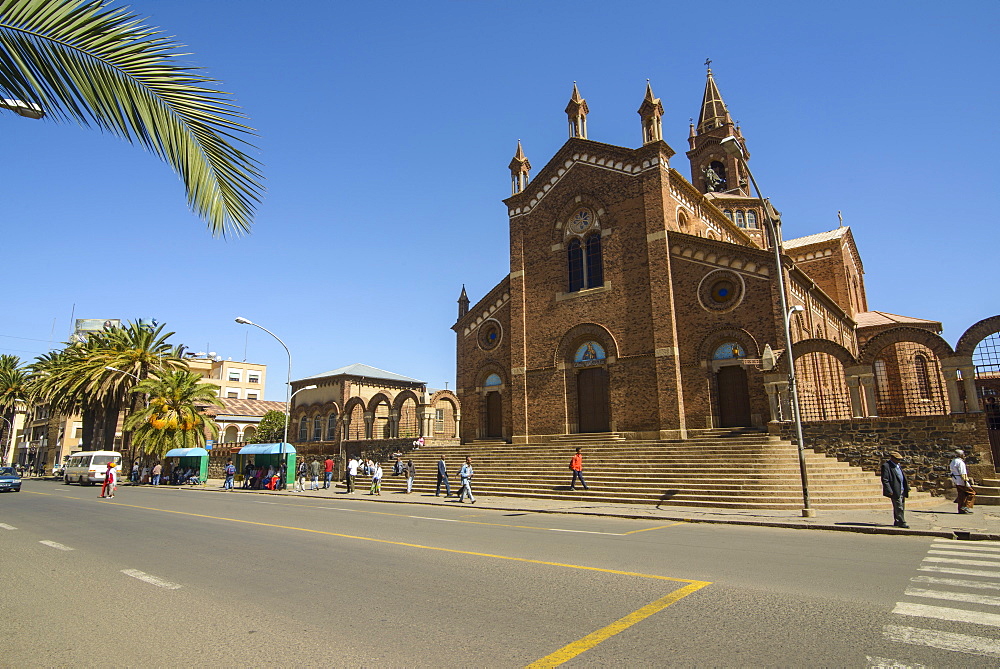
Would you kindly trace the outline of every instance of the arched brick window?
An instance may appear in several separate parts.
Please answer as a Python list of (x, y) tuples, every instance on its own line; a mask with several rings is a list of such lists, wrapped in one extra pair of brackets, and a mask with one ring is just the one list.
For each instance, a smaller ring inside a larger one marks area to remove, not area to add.
[(298, 439), (301, 443), (308, 439), (308, 418), (305, 416), (301, 416), (299, 424), (299, 430)]
[(334, 441), (336, 438), (337, 416), (336, 411), (332, 411), (329, 415), (327, 419), (327, 441)]
[(567, 246), (568, 276), (568, 292), (574, 292), (588, 288), (603, 286), (603, 258), (601, 237), (600, 233), (590, 234), (583, 242), (577, 238), (572, 239)]

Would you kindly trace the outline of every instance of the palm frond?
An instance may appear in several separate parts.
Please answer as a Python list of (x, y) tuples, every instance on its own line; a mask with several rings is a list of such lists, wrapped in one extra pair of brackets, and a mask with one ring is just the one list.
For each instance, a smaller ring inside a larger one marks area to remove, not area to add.
[(40, 105), (49, 117), (98, 127), (146, 148), (168, 163), (184, 181), (190, 208), (207, 222), (214, 236), (249, 233), (255, 209), (263, 193), (263, 177), (258, 163), (236, 145), (250, 146), (240, 138), (254, 132), (228, 94), (208, 87), (219, 82), (204, 76), (201, 69), (179, 63), (181, 44), (144, 24), (127, 9), (110, 7), (106, 0), (0, 0), (0, 95)]

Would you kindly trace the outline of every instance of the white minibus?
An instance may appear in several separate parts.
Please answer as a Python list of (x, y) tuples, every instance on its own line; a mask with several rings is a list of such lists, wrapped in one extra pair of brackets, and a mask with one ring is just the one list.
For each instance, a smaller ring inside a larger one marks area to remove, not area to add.
[(91, 485), (97, 483), (103, 483), (108, 462), (113, 462), (120, 475), (122, 457), (121, 453), (112, 451), (80, 451), (70, 455), (65, 467), (64, 481), (67, 485), (74, 482), (84, 485)]

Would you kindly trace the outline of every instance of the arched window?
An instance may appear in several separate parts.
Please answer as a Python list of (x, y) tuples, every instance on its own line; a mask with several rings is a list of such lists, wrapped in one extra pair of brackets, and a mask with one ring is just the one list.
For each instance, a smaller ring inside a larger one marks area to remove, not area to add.
[(746, 357), (746, 353), (742, 346), (737, 342), (730, 341), (718, 346), (713, 353), (712, 358), (714, 360), (738, 359)]
[(313, 420), (313, 441), (322, 441), (322, 421), (321, 417), (317, 415)]
[(483, 386), (489, 387), (494, 386), (498, 386), (502, 385), (502, 381), (498, 374), (493, 373), (489, 375), (485, 381)]
[(914, 357), (914, 365), (916, 377), (916, 382), (919, 398), (923, 400), (931, 400), (931, 387), (928, 369), (927, 358), (921, 354)]
[(598, 287), (603, 285), (603, 268), (601, 234), (592, 234), (586, 238), (586, 284), (587, 288), (591, 288)]
[(741, 228), (745, 228), (746, 226), (744, 219), (744, 212), (740, 210), (735, 210), (735, 222), (737, 226)]
[(336, 439), (337, 413), (334, 411), (329, 414), (327, 421), (327, 441), (333, 441)]
[(756, 215), (754, 211), (746, 211), (746, 224), (747, 228), (754, 229), (758, 227)]
[(727, 209), (725, 211), (724, 209), (724, 214), (729, 220), (733, 220), (733, 211), (728, 209)]
[(306, 441), (308, 437), (308, 420), (306, 416), (301, 416), (299, 424), (299, 431), (298, 440), (302, 442)]
[(600, 233), (590, 235), (582, 242), (577, 238), (572, 239), (567, 246), (568, 276), (568, 292), (575, 292), (588, 288), (603, 286), (603, 259), (601, 237)]
[(579, 239), (574, 239), (569, 242), (567, 250), (568, 264), (568, 273), (569, 279), (568, 292), (575, 292), (581, 290), (584, 286), (584, 262), (582, 245)]

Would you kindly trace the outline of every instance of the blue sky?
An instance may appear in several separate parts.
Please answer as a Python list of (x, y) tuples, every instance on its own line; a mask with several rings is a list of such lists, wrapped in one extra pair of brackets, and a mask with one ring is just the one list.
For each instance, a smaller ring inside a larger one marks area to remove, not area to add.
[(180, 183), (167, 166), (142, 150), (98, 131), (0, 114), (0, 135), (4, 139), (3, 254), (8, 284), (0, 326), (0, 351), (30, 359), (66, 339), (74, 306), (76, 318), (157, 318), (193, 349), (269, 364), (268, 399), (284, 399), (285, 351), (265, 333), (233, 322), (242, 315), (271, 329), (290, 346), (295, 379), (360, 362), (423, 380), (433, 388), (454, 387), (456, 302), (463, 283), (474, 303), (508, 273), (507, 165), (520, 138), (536, 174), (567, 138), (565, 108), (575, 80), (589, 105), (588, 134), (595, 141), (634, 147), (641, 143), (638, 114), (647, 77), (664, 106), (664, 138), (678, 153), (671, 163), (685, 175), (688, 120), (699, 112), (707, 57), (732, 115), (741, 123), (759, 185), (783, 214), (786, 239), (836, 228), (838, 209), (854, 233), (864, 261), (870, 309), (943, 321), (945, 338), (953, 344), (968, 325), (999, 311), (993, 274), (1000, 199), (992, 165), (998, 158), (995, 32), (1000, 14), (997, 2), (762, 3), (572, 2), (266, 2), (262, 0), (134, 0), (133, 9), (190, 47), (190, 62), (206, 68), (250, 115), (269, 188), (250, 236), (218, 241), (188, 209)]

